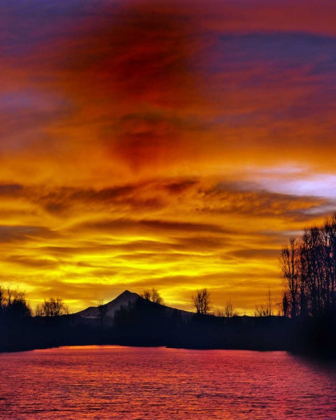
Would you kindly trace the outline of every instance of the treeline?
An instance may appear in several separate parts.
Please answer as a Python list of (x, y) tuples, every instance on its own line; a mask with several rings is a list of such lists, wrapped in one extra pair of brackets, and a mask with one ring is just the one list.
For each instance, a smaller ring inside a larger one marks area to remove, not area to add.
[[(60, 297), (46, 299), (40, 304), (36, 305), (35, 310), (32, 309), (26, 297), (26, 293), (18, 288), (14, 289), (13, 288), (0, 286), (0, 317), (15, 318), (39, 317), (52, 318), (70, 314), (69, 308)], [(223, 309), (213, 309), (211, 297), (211, 293), (206, 287), (195, 291), (191, 297), (191, 301), (196, 315), (202, 315), (213, 316), (221, 318), (231, 318), (238, 315), (230, 299), (226, 303)], [(269, 290), (268, 295), (268, 300), (266, 305), (260, 304), (255, 306), (254, 317), (260, 317), (270, 316), (274, 315), (271, 299), (271, 293)], [(153, 288), (144, 290), (140, 295), (142, 299), (161, 305), (165, 303), (158, 289)], [(102, 323), (107, 317), (107, 307), (102, 299), (97, 303), (98, 315)]]
[(26, 297), (26, 293), (18, 288), (14, 289), (13, 288), (0, 286), (0, 320), (5, 321), (17, 320), (29, 318), (34, 316), (39, 317), (56, 317), (69, 314), (69, 307), (59, 298), (55, 298), (45, 299), (43, 303), (37, 305), (35, 311), (33, 311)]
[(0, 320), (16, 320), (24, 318), (32, 317), (32, 311), (26, 299), (25, 293), (17, 289), (5, 288), (0, 285)]
[[(60, 299), (52, 298), (38, 305), (34, 317), (23, 292), (0, 289), (3, 291), (1, 310), (3, 316), (0, 321), (0, 352), (25, 350), (74, 345), (104, 344), (146, 346), (162, 346), (188, 348), (215, 349), (288, 350), (292, 345), (292, 320), (284, 317), (236, 317), (230, 301), (221, 316), (215, 316), (210, 310), (210, 293), (204, 289), (195, 292), (192, 299), (195, 306), (195, 313), (193, 314), (164, 306), (159, 292), (154, 289), (144, 292), (140, 298), (116, 311), (113, 319), (108, 319), (105, 304), (98, 305), (99, 315), (97, 319), (86, 319), (76, 315), (65, 315), (66, 308)], [(20, 310), (13, 310), (20, 307)]]
[(280, 259), (282, 275), (285, 280), (286, 290), (283, 297), (283, 311), (284, 315), (293, 319), (311, 317), (316, 318), (336, 316), (336, 212), (332, 217), (327, 219), (322, 227), (313, 227), (306, 229), (301, 237), (297, 238), (291, 238), (288, 244), (282, 249)]
[(13, 288), (0, 286), (0, 352), (17, 351), (55, 347), (63, 345), (88, 344), (99, 343), (101, 338), (97, 332), (92, 331), (90, 339), (87, 336), (89, 330), (80, 327), (72, 328), (68, 314), (68, 308), (60, 298), (55, 298), (45, 299), (43, 303), (38, 305), (34, 312), (27, 300), (25, 292), (17, 288)]

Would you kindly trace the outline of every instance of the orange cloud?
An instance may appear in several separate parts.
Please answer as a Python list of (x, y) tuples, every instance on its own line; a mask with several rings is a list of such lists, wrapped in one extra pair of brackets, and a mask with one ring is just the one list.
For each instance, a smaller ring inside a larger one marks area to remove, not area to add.
[[(80, 6), (76, 1), (24, 4), (15, 1), (5, 7), (0, 22), (0, 31), (6, 43), (1, 53), (0, 106), (0, 229), (2, 282), (22, 285), (34, 303), (55, 293), (65, 297), (73, 309), (80, 309), (103, 297), (110, 299), (127, 287), (139, 291), (146, 287), (158, 287), (167, 302), (189, 309), (192, 290), (203, 285), (213, 290), (214, 304), (220, 306), (231, 296), (236, 308), (250, 310), (265, 297), (269, 286), (274, 290), (274, 297), (279, 300), (282, 288), (276, 256), (283, 242), (309, 224), (319, 221), (335, 207), (335, 193), (326, 186), (334, 176), (335, 55), (334, 3), (329, 1), (324, 8), (316, 1), (266, 2), (213, 1), (206, 3), (188, 0), (163, 2), (146, 1), (100, 2)], [(314, 185), (325, 187), (320, 195), (314, 191)]]

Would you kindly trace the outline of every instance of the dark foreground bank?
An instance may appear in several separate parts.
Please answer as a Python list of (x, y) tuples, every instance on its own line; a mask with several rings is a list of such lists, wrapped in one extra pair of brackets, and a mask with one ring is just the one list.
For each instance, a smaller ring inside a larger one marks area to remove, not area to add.
[(194, 315), (187, 323), (173, 313), (169, 317), (160, 305), (140, 301), (135, 305), (123, 309), (117, 313), (114, 320), (100, 320), (84, 321), (73, 315), (54, 317), (35, 317), (1, 320), (0, 327), (0, 352), (6, 352), (76, 345), (109, 344), (135, 346), (163, 346), (175, 348), (204, 349), (231, 349), (269, 351), (283, 350), (301, 354), (308, 354), (330, 358), (336, 357), (336, 321), (333, 317), (328, 318), (299, 320), (294, 321), (289, 318), (272, 316), (266, 317), (244, 317), (223, 318), (208, 316)]

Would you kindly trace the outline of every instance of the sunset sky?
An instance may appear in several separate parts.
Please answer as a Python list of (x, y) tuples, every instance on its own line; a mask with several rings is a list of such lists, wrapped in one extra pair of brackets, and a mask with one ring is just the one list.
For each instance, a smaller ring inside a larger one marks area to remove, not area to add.
[(283, 287), (278, 264), (279, 250), (291, 235), (298, 235), (303, 228), (320, 222), (336, 209), (336, 2), (332, 0), (179, 0), (134, 1), (126, 0), (3, 0), (0, 4), (0, 233), (1, 250), (0, 267), (1, 284), (24, 289), (33, 307), (44, 298), (60, 296), (75, 312), (103, 299), (107, 302), (126, 289), (137, 292), (153, 286), (160, 291), (166, 304), (183, 309), (192, 309), (191, 296), (195, 289), (206, 287), (212, 292), (213, 307), (222, 307), (229, 298), (240, 312), (254, 310), (255, 304), (265, 302), (269, 286), (275, 300), (279, 301)]

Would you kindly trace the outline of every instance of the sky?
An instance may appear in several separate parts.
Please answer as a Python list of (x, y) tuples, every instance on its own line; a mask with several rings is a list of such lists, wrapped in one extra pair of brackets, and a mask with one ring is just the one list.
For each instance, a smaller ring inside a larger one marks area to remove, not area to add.
[(137, 292), (156, 287), (167, 304), (182, 309), (192, 310), (191, 296), (196, 289), (206, 287), (210, 290), (213, 309), (223, 307), (230, 298), (238, 313), (251, 313), (257, 304), (266, 302), (269, 288), (275, 303), (281, 301), (283, 287), (278, 260), (281, 248), (291, 236), (298, 236), (304, 228), (320, 223), (336, 209), (336, 118), (336, 3), (332, 0), (208, 0), (151, 0), (1, 0), (0, 9), (0, 284), (25, 290), (32, 306), (50, 297), (62, 297), (73, 312), (95, 304), (101, 299), (109, 301), (126, 289)]

